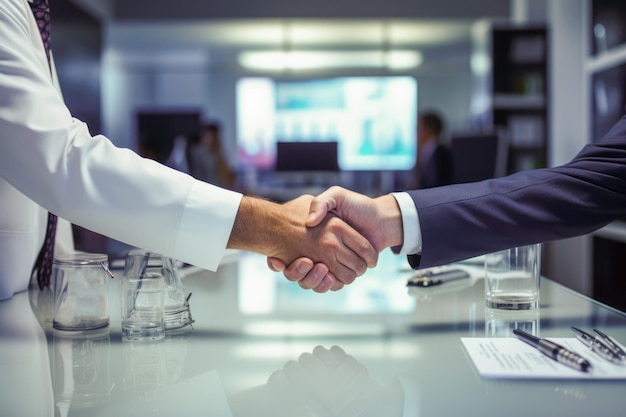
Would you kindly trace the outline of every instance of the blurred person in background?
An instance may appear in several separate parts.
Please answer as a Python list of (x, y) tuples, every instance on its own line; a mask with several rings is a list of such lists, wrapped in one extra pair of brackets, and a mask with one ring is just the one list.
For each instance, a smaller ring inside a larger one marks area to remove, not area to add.
[(420, 113), (418, 120), (417, 134), (418, 138), (416, 173), (417, 188), (421, 189), (434, 187), (451, 184), (452, 179), (452, 167), (451, 154), (449, 149), (442, 141), (442, 134), (444, 130), (444, 122), (442, 116), (437, 112), (433, 110), (428, 110)]
[(200, 136), (199, 142), (191, 147), (189, 154), (189, 163), (191, 175), (197, 179), (224, 187), (224, 188), (233, 189), (235, 185), (235, 176), (223, 154), (222, 147), (221, 128), (219, 123), (215, 122), (211, 122), (203, 126)]

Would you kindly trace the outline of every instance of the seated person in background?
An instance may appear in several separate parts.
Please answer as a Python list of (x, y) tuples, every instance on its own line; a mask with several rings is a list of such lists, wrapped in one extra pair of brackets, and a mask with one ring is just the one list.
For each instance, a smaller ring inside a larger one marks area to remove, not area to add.
[(220, 130), (220, 125), (214, 121), (205, 125), (202, 130), (199, 142), (193, 146), (189, 155), (190, 174), (197, 179), (231, 189), (234, 187), (235, 177), (228, 164), (222, 152)]
[(189, 173), (189, 165), (187, 159), (187, 152), (188, 142), (186, 136), (180, 135), (174, 139), (172, 151), (165, 162), (165, 164), (169, 167), (185, 173)]
[(452, 180), (452, 165), (450, 152), (447, 146), (441, 143), (441, 136), (444, 126), (442, 117), (436, 111), (427, 111), (420, 113), (417, 130), (418, 141), (417, 162), (416, 166), (417, 174), (417, 188), (428, 188), (450, 184)]

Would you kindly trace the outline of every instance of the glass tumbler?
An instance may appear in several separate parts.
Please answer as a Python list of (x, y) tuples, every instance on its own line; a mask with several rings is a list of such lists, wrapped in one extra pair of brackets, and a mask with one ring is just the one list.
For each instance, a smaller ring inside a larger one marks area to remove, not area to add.
[(147, 273), (156, 273), (164, 276), (165, 286), (164, 296), (165, 324), (165, 330), (171, 330), (180, 329), (192, 323), (190, 308), (188, 300), (189, 296), (185, 294), (178, 268), (174, 259), (152, 252), (141, 250), (134, 250), (126, 254), (124, 276), (138, 276)]
[(485, 294), (486, 306), (490, 308), (508, 310), (530, 310), (538, 308), (540, 291), (541, 244), (533, 244), (525, 246), (517, 247), (485, 255)]
[(121, 286), (121, 311), (122, 337), (124, 341), (151, 341), (163, 339), (165, 335), (164, 310), (164, 280), (162, 275), (155, 273), (145, 273), (141, 275), (123, 276)]

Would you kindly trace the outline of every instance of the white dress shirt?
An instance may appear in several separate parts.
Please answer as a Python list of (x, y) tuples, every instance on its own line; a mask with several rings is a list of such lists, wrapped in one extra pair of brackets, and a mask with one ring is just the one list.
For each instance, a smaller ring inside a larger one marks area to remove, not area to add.
[[(36, 23), (26, 0), (5, 0), (0, 10), (0, 299), (11, 297), (13, 293), (27, 288), (31, 269), (44, 238), (47, 210), (71, 222), (121, 241), (208, 269), (216, 269), (223, 255), (241, 199), (241, 194), (198, 181), (189, 176), (166, 167), (154, 161), (142, 158), (128, 149), (118, 148), (103, 135), (92, 136), (84, 123), (72, 117), (51, 77), (44, 49)], [(70, 238), (68, 223), (61, 221), (56, 250), (61, 250), (60, 241)], [(66, 243), (64, 250), (72, 250), (71, 241)]]
[(422, 243), (418, 212), (412, 199), (408, 193), (402, 192), (392, 193), (396, 200), (401, 211), (403, 226), (403, 239), (404, 239), (402, 247), (396, 250), (397, 253), (408, 254), (412, 255), (417, 254), (421, 254), (422, 250)]

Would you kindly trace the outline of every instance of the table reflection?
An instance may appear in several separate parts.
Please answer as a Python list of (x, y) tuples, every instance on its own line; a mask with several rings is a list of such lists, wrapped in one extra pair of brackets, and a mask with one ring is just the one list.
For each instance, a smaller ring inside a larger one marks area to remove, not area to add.
[(162, 341), (150, 343), (123, 343), (123, 357), (124, 365), (123, 388), (125, 392), (140, 394), (160, 394), (170, 386), (183, 381), (189, 341), (189, 336), (180, 336), (178, 337), (168, 337)]
[(87, 332), (53, 331), (51, 371), (56, 413), (58, 415), (67, 415), (69, 408), (88, 408), (105, 404), (109, 401), (113, 385), (110, 368), (110, 335), (109, 328)]
[[(230, 398), (235, 417), (242, 417), (264, 415), (281, 416), (340, 417), (391, 417), (412, 416), (419, 414), (419, 404), (415, 401), (416, 397), (415, 384), (405, 375), (399, 375), (388, 383), (382, 383), (372, 378), (366, 367), (354, 357), (348, 354), (339, 345), (328, 348), (318, 345), (310, 352), (304, 352), (296, 359), (288, 361), (283, 367), (270, 375), (267, 384)], [(409, 387), (408, 398), (405, 394), (405, 387)]]
[(543, 407), (537, 415), (616, 415), (616, 409), (623, 414), (622, 383), (563, 381), (491, 381), (479, 377), (461, 342), (461, 337), (509, 337), (515, 327), (550, 338), (570, 334), (569, 326), (603, 329), (621, 341), (626, 340), (624, 315), (601, 306), (550, 281), (542, 281), (542, 309), (535, 311), (492, 311), (485, 308), (482, 270), (475, 265), (463, 265), (476, 270), (467, 282), (413, 290), (406, 287), (406, 279), (414, 272), (406, 269), (405, 258), (386, 253), (375, 268), (342, 292), (318, 294), (303, 290), (280, 275), (268, 272), (264, 257), (246, 253), (214, 272), (198, 271), (185, 275), (183, 283), (194, 294), (191, 301), (197, 321), (192, 331), (153, 343), (126, 343), (121, 340), (118, 279), (111, 282), (111, 325), (105, 332), (65, 336), (52, 330), (49, 292), (36, 290), (0, 304), (0, 354), (2, 415), (33, 417), (69, 416), (110, 416), (203, 415), (214, 417), (327, 417), (377, 416), (392, 417), (459, 415), (468, 411), (485, 416), (522, 416), (526, 410), (509, 407), (519, 399), (520, 391)]
[(532, 335), (539, 336), (540, 332), (540, 309), (522, 310), (508, 310), (494, 309), (485, 307), (485, 337), (516, 337), (513, 333), (514, 329), (522, 330)]
[(54, 417), (53, 399), (48, 348), (46, 337), (37, 317), (32, 311), (28, 293), (23, 292), (16, 295), (10, 300), (0, 302), (0, 415), (15, 417)]

